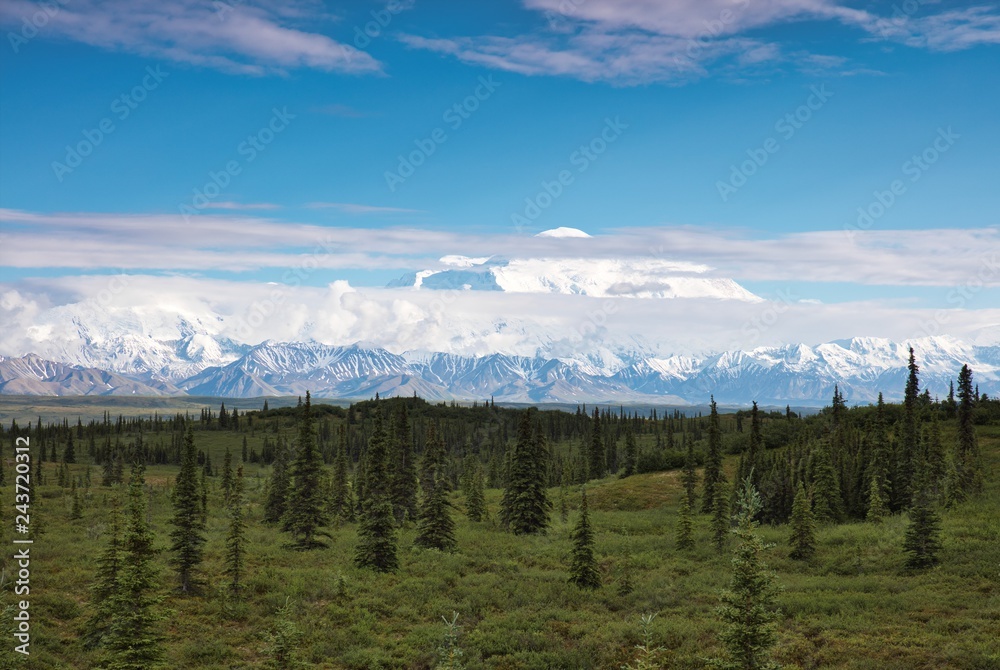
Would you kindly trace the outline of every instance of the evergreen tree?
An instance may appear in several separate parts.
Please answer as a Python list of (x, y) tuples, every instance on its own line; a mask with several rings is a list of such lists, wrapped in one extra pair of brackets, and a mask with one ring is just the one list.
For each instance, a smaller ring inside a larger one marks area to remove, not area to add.
[(224, 504), (229, 505), (230, 497), (232, 492), (233, 482), (232, 455), (227, 445), (224, 455), (224, 461), (222, 473), (222, 480), (221, 484), (223, 493)]
[(482, 469), (479, 463), (474, 461), (472, 466), (472, 470), (470, 486), (466, 498), (467, 517), (470, 521), (477, 522), (483, 521), (487, 515), (484, 487), (484, 481)]
[[(448, 509), (452, 506), (447, 497), (447, 489), (438, 480), (433, 487), (429, 496), (425, 498), (421, 509), (417, 536), (414, 542), (417, 546), (425, 548), (432, 548), (448, 552), (454, 551), (457, 545), (454, 532), (456, 527)], [(439, 473), (436, 478), (440, 479), (443, 476)]]
[(466, 667), (461, 659), (465, 655), (458, 642), (459, 632), (461, 627), (457, 625), (458, 613), (454, 611), (451, 621), (442, 615), (446, 628), (445, 637), (442, 645), (438, 648), (437, 653), (440, 661), (434, 666), (434, 670), (465, 670)]
[(397, 414), (388, 464), (388, 472), (391, 502), (397, 523), (401, 523), (407, 519), (414, 519), (418, 518), (417, 493), (418, 482), (416, 470), (416, 460), (414, 454), (412, 432), (408, 418), (405, 405), (401, 405), (400, 410)]
[(873, 475), (870, 481), (868, 496), (868, 506), (866, 516), (867, 521), (873, 523), (879, 523), (890, 513), (886, 506), (881, 487), (877, 476)]
[(840, 485), (838, 480), (837, 473), (832, 463), (828, 447), (824, 441), (813, 448), (811, 464), (813, 487), (812, 493), (813, 507), (815, 517), (818, 522), (840, 522), (844, 516)]
[(246, 540), (246, 528), (244, 502), (244, 473), (243, 466), (239, 465), (235, 476), (229, 501), (230, 527), (226, 540), (225, 563), (224, 573), (229, 579), (228, 589), (232, 598), (239, 599), (242, 593), (245, 568)]
[(335, 456), (331, 498), (331, 508), (333, 516), (340, 521), (350, 521), (354, 518), (349, 479), (349, 458), (347, 452), (347, 445), (346, 426), (340, 425), (337, 451)]
[(323, 499), (323, 463), (321, 454), (317, 448), (313, 427), (310, 392), (307, 391), (300, 422), (297, 455), (292, 467), (291, 478), (292, 484), (287, 496), (287, 502), (282, 521), (283, 529), (290, 532), (298, 547), (307, 549), (322, 545), (315, 540), (317, 534), (326, 534), (321, 530), (328, 522), (326, 506)]
[(280, 443), (276, 452), (268, 485), (263, 517), (265, 522), (274, 524), (282, 520), (286, 512), (289, 484), (289, 454), (287, 445)]
[(936, 417), (931, 423), (929, 429), (924, 432), (924, 466), (926, 470), (927, 483), (932, 496), (937, 499), (942, 492), (947, 474), (947, 459), (941, 436), (940, 425)]
[(208, 495), (208, 489), (206, 476), (203, 469), (200, 476), (200, 486), (201, 512), (200, 519), (203, 527), (207, 525)]
[(716, 500), (716, 489), (725, 484), (725, 477), (722, 470), (722, 442), (720, 424), (716, 403), (713, 396), (711, 402), (711, 410), (708, 434), (708, 449), (703, 477), (703, 513), (712, 513)]
[(907, 555), (905, 564), (908, 569), (917, 570), (931, 567), (938, 562), (938, 553), (941, 547), (940, 538), (940, 519), (933, 505), (933, 499), (929, 489), (926, 472), (918, 472), (914, 482), (914, 499), (909, 511), (910, 522), (905, 534), (904, 543), (904, 551)]
[(677, 532), (676, 545), (678, 550), (685, 550), (693, 548), (694, 544), (693, 535), (693, 531), (692, 508), (689, 497), (685, 495), (681, 497), (681, 502), (678, 514), (677, 525)]
[(74, 441), (72, 431), (68, 435), (67, 444), (63, 453), (63, 463), (68, 464), (72, 464), (76, 462)]
[(388, 437), (383, 425), (381, 409), (377, 409), (375, 415), (375, 426), (369, 441), (365, 464), (364, 500), (361, 505), (362, 513), (358, 533), (358, 540), (354, 560), (357, 567), (370, 568), (380, 572), (392, 572), (399, 568), (393, 511), (386, 480), (387, 474)]
[[(433, 423), (427, 425), (425, 448), (420, 463), (420, 486), (424, 496), (429, 495), (435, 484), (435, 473), (444, 471), (446, 456), (445, 446)], [(447, 480), (442, 480), (442, 484), (448, 486)]]
[(109, 627), (103, 643), (106, 653), (104, 667), (108, 670), (147, 670), (160, 666), (163, 653), (159, 628), (162, 616), (155, 610), (161, 599), (153, 595), (157, 582), (157, 572), (153, 559), (156, 552), (153, 548), (154, 538), (146, 518), (147, 508), (143, 466), (138, 464), (133, 466), (128, 492), (128, 499), (121, 551), (121, 560), (114, 594), (111, 598)]
[[(267, 635), (269, 662), (268, 666), (274, 670), (293, 670), (302, 666), (298, 658), (297, 650), (299, 641), (302, 635), (300, 630), (293, 620), (292, 615), (293, 611), (290, 600), (286, 598), (285, 604), (276, 612), (274, 629)], [(301, 407), (301, 397), (299, 401)]]
[(973, 388), (973, 375), (969, 366), (964, 364), (958, 379), (958, 434), (953, 458), (956, 477), (956, 499), (962, 499), (966, 496), (981, 493), (983, 486), (981, 458), (974, 428), (973, 413), (978, 395)]
[(548, 524), (548, 512), (550, 505), (547, 499), (545, 484), (545, 449), (540, 440), (540, 435), (533, 435), (531, 413), (526, 410), (522, 415), (517, 438), (510, 461), (506, 487), (501, 502), (500, 518), (503, 526), (516, 534), (544, 533)]
[(605, 453), (602, 441), (601, 428), (601, 422), (599, 410), (595, 407), (593, 414), (591, 442), (588, 461), (588, 479), (598, 479), (604, 476), (605, 470)]
[(180, 470), (176, 478), (173, 496), (174, 513), (171, 523), (174, 528), (170, 533), (171, 541), (170, 551), (173, 555), (170, 561), (175, 567), (179, 578), (181, 591), (187, 593), (192, 589), (195, 572), (203, 557), (203, 547), (206, 541), (199, 500), (197, 473), (197, 454), (192, 429), (189, 427), (184, 439)]
[(896, 497), (895, 506), (898, 510), (904, 507), (911, 501), (913, 491), (912, 487), (914, 475), (920, 464), (919, 421), (919, 367), (916, 363), (914, 349), (909, 347), (908, 376), (904, 391), (903, 416), (901, 431), (900, 451), (897, 460), (898, 482), (894, 489)]
[(763, 504), (749, 477), (743, 481), (737, 504), (737, 526), (733, 531), (739, 540), (732, 560), (733, 572), (729, 588), (723, 591), (718, 612), (723, 623), (720, 638), (728, 653), (728, 658), (714, 662), (713, 666), (730, 670), (776, 670), (779, 666), (769, 659), (770, 649), (776, 642), (776, 620), (779, 614), (775, 606), (776, 589), (773, 574), (768, 571), (760, 555), (770, 546), (764, 544), (758, 532), (756, 518)]
[(630, 429), (626, 431), (623, 467), (621, 478), (632, 476), (635, 472), (638, 455), (637, 445), (633, 431)]
[(800, 481), (793, 503), (791, 521), (791, 534), (789, 539), (792, 549), (790, 557), (797, 560), (806, 560), (814, 555), (816, 548), (816, 526), (811, 503)]
[(581, 588), (595, 589), (601, 587), (601, 578), (594, 550), (595, 543), (593, 530), (591, 528), (585, 488), (581, 487), (581, 499), (580, 516), (571, 535), (573, 545), (569, 581)]
[(84, 627), (84, 642), (87, 647), (99, 646), (107, 632), (113, 613), (113, 599), (118, 587), (118, 575), (121, 568), (122, 556), (122, 516), (118, 497), (112, 497), (108, 541), (103, 553), (97, 560), (96, 582), (91, 588), (91, 604), (94, 610)]

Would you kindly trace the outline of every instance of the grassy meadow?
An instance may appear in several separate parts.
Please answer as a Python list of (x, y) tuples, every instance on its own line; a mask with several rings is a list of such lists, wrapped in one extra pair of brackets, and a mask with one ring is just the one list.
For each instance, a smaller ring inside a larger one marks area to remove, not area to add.
[[(554, 507), (548, 534), (516, 538), (496, 527), (501, 490), (486, 491), (491, 521), (473, 524), (464, 518), (461, 494), (453, 494), (459, 551), (451, 554), (413, 548), (415, 529), (410, 523), (400, 531), (400, 571), (386, 576), (352, 567), (356, 525), (332, 528), (328, 548), (304, 552), (287, 548), (288, 536), (262, 524), (261, 504), (269, 466), (245, 465), (249, 515), (248, 591), (244, 603), (231, 604), (222, 595), (223, 550), (227, 524), (217, 477), (211, 480), (203, 593), (198, 596), (179, 596), (165, 550), (159, 556), (166, 667), (213, 670), (269, 667), (269, 639), (278, 609), (290, 602), (301, 667), (362, 670), (434, 667), (445, 630), (442, 616), (457, 612), (466, 668), (495, 670), (616, 669), (636, 658), (640, 615), (654, 612), (653, 642), (663, 647), (662, 668), (699, 668), (721, 652), (715, 606), (731, 571), (729, 550), (719, 556), (711, 544), (707, 515), (696, 516), (696, 547), (688, 552), (675, 549), (676, 512), (683, 489), (677, 471), (653, 472), (624, 479), (608, 478), (587, 485), (604, 586), (592, 593), (567, 584), (567, 566), (579, 492), (571, 488), (569, 520), (560, 519), (559, 488), (549, 491)], [(766, 555), (781, 587), (779, 636), (774, 658), (789, 668), (838, 668), (847, 670), (994, 669), (1000, 666), (1000, 569), (1000, 426), (978, 428), (987, 474), (986, 495), (943, 513), (941, 564), (916, 575), (904, 572), (902, 547), (906, 516), (893, 516), (880, 525), (851, 523), (820, 528), (817, 556), (806, 563), (788, 559), (787, 527), (761, 527), (765, 539), (776, 544)], [(56, 485), (57, 463), (44, 463), (47, 483), (36, 489), (31, 519), (42, 531), (31, 550), (32, 655), (27, 662), (12, 651), (12, 637), (4, 635), (0, 667), (41, 670), (96, 667), (101, 654), (82, 645), (79, 630), (91, 612), (88, 603), (97, 558), (104, 549), (112, 489), (100, 487), (100, 467), (92, 467), (82, 520), (70, 520), (70, 490)], [(146, 472), (152, 526), (160, 548), (167, 547), (174, 466), (149, 466)], [(14, 494), (10, 464), (5, 464), (6, 484), (2, 487), (4, 560), (3, 605), (12, 604), (10, 546)], [(195, 431), (196, 443), (220, 467), (227, 445), (238, 463), (242, 436), (229, 432)], [(82, 482), (87, 465), (75, 464), (70, 471)], [(725, 464), (731, 481), (737, 459), (729, 455)], [(3, 628), (10, 629), (12, 608), (6, 609)], [(634, 587), (625, 594), (619, 586), (626, 577)]]

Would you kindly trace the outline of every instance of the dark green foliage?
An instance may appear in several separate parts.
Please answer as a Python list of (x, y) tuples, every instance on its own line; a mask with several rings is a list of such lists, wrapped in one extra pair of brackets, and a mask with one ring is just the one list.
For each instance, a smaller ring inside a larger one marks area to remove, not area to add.
[(791, 520), (791, 531), (789, 542), (792, 548), (790, 557), (797, 560), (805, 560), (815, 555), (816, 545), (816, 526), (811, 503), (802, 484), (800, 482), (794, 499)]
[(624, 478), (635, 474), (636, 462), (637, 462), (638, 452), (635, 436), (632, 430), (627, 430), (625, 437), (625, 444), (623, 464), (623, 468), (620, 476)]
[(268, 667), (278, 670), (291, 670), (303, 666), (298, 657), (297, 650), (302, 634), (299, 628), (292, 618), (293, 612), (290, 602), (287, 598), (285, 604), (276, 612), (274, 628), (267, 636), (269, 661)]
[(434, 666), (434, 670), (464, 670), (466, 666), (462, 661), (464, 653), (458, 642), (460, 628), (457, 624), (458, 613), (454, 611), (451, 620), (442, 616), (446, 629), (443, 644), (437, 648), (438, 663)]
[(354, 517), (354, 509), (349, 480), (349, 458), (347, 452), (347, 438), (346, 426), (342, 425), (339, 430), (338, 443), (334, 464), (331, 497), (331, 511), (334, 517), (340, 521), (351, 521)]
[(468, 491), (466, 495), (466, 502), (467, 516), (470, 521), (479, 522), (484, 520), (487, 515), (487, 509), (486, 505), (483, 474), (482, 469), (478, 462), (473, 462)]
[(679, 550), (687, 550), (693, 548), (694, 544), (693, 535), (693, 529), (692, 508), (690, 498), (685, 494), (681, 499), (678, 515), (676, 533), (676, 545)]
[(128, 493), (124, 531), (121, 550), (121, 560), (114, 593), (110, 599), (110, 617), (108, 629), (103, 642), (106, 653), (104, 667), (108, 670), (146, 670), (160, 666), (163, 653), (161, 643), (160, 622), (163, 617), (155, 609), (161, 599), (153, 595), (158, 579), (154, 562), (153, 535), (146, 518), (147, 506), (143, 467), (139, 465), (133, 467)]
[(601, 422), (599, 410), (595, 408), (593, 414), (593, 419), (591, 429), (591, 440), (590, 449), (588, 455), (588, 469), (587, 473), (588, 479), (597, 479), (604, 476), (606, 467), (606, 456), (602, 441), (601, 426)]
[(76, 463), (74, 440), (72, 432), (68, 434), (67, 444), (63, 453), (63, 463), (70, 464)]
[(420, 514), (418, 533), (413, 543), (420, 547), (436, 549), (449, 552), (454, 551), (457, 545), (455, 534), (455, 525), (450, 513), (451, 504), (448, 499), (446, 487), (437, 481), (433, 487), (429, 496), (424, 499)]
[(981, 493), (983, 488), (982, 463), (974, 427), (973, 411), (977, 402), (976, 393), (973, 388), (973, 376), (970, 368), (964, 364), (958, 379), (958, 433), (953, 457), (955, 473), (954, 477), (956, 493), (954, 497), (959, 501), (967, 496)]
[(192, 590), (195, 572), (203, 557), (203, 547), (206, 541), (204, 533), (205, 527), (202, 521), (197, 478), (197, 452), (194, 441), (193, 431), (189, 428), (185, 436), (180, 470), (177, 476), (173, 493), (174, 514), (171, 523), (173, 529), (170, 533), (171, 542), (170, 549), (172, 556), (170, 562), (177, 570), (181, 591), (186, 593)]
[(587, 503), (586, 490), (581, 488), (581, 499), (580, 516), (571, 535), (573, 546), (572, 550), (569, 581), (581, 588), (595, 589), (601, 587), (601, 577), (594, 551), (595, 540), (593, 531), (591, 527)]
[(930, 567), (938, 563), (938, 554), (941, 548), (940, 535), (940, 519), (934, 507), (933, 498), (929, 489), (926, 471), (919, 471), (914, 481), (914, 499), (909, 511), (910, 522), (905, 534), (903, 549), (907, 556), (905, 564), (908, 569), (918, 570)]
[[(425, 449), (420, 462), (420, 487), (425, 496), (429, 494), (435, 485), (436, 473), (444, 471), (447, 456), (444, 443), (438, 434), (434, 423), (429, 423), (427, 428)], [(448, 485), (447, 480), (441, 480), (443, 485)]]
[(122, 517), (119, 500), (116, 496), (111, 501), (110, 519), (107, 544), (102, 554), (97, 560), (96, 580), (91, 589), (91, 604), (94, 610), (84, 627), (84, 639), (86, 646), (93, 647), (100, 644), (107, 632), (113, 612), (112, 605), (118, 582), (118, 574), (121, 568), (122, 556)]
[(291, 534), (298, 547), (307, 549), (323, 545), (314, 539), (328, 522), (326, 505), (323, 496), (323, 463), (321, 455), (316, 446), (311, 409), (311, 396), (307, 390), (299, 428), (298, 448), (296, 458), (292, 465), (290, 480), (290, 488), (282, 521), (283, 529)]
[(272, 469), (268, 484), (267, 495), (264, 506), (264, 522), (275, 524), (282, 520), (286, 511), (290, 476), (289, 471), (289, 453), (286, 445), (279, 445), (272, 465)]
[(369, 440), (366, 458), (364, 497), (361, 506), (362, 510), (354, 561), (358, 567), (373, 569), (380, 572), (392, 572), (398, 569), (397, 542), (392, 506), (386, 481), (388, 448), (388, 437), (383, 425), (381, 411), (376, 409), (374, 430)]
[(228, 590), (230, 595), (233, 599), (238, 599), (242, 596), (246, 559), (246, 531), (244, 489), (244, 473), (243, 466), (239, 465), (233, 483), (229, 504), (230, 524), (226, 542), (224, 575), (229, 578)]
[(872, 523), (879, 523), (890, 513), (885, 503), (885, 499), (882, 487), (879, 482), (877, 475), (873, 475), (870, 481), (868, 493), (868, 505), (866, 515), (866, 520)]
[(763, 452), (764, 448), (759, 410), (756, 402), (752, 402), (751, 412), (751, 429), (749, 443), (747, 450), (741, 457), (737, 472), (737, 481), (741, 482), (749, 477), (756, 490), (760, 490), (760, 482), (764, 474), (763, 459)]
[(716, 489), (725, 483), (725, 477), (722, 471), (722, 441), (719, 417), (716, 404), (712, 396), (711, 403), (711, 411), (708, 432), (708, 449), (703, 476), (703, 513), (711, 513), (714, 508), (716, 497)]
[(767, 548), (757, 531), (756, 517), (762, 508), (760, 498), (748, 477), (743, 482), (737, 503), (735, 534), (738, 540), (732, 560), (733, 572), (729, 586), (722, 594), (718, 612), (723, 624), (720, 638), (728, 653), (728, 658), (712, 662), (712, 666), (729, 670), (770, 670), (780, 667), (770, 660), (770, 650), (776, 641), (776, 620), (779, 615), (775, 605), (776, 590), (774, 575), (768, 571), (761, 555)]
[(834, 468), (828, 447), (825, 442), (821, 442), (812, 451), (810, 467), (811, 472), (813, 508), (816, 520), (821, 523), (828, 522), (839, 522), (844, 517), (840, 485), (838, 479), (837, 472)]
[(77, 491), (75, 479), (72, 481), (71, 488), (71, 496), (72, 502), (70, 519), (77, 520), (82, 518), (82, 505), (81, 500)]
[(919, 392), (919, 367), (915, 361), (914, 349), (910, 346), (908, 366), (909, 372), (904, 392), (903, 415), (899, 444), (896, 456), (896, 480), (893, 489), (894, 498), (893, 505), (895, 509), (902, 509), (911, 502), (913, 491), (913, 479), (921, 459), (919, 423), (920, 419)]
[(416, 519), (418, 514), (417, 497), (418, 480), (416, 470), (416, 459), (414, 454), (412, 433), (405, 405), (401, 405), (397, 415), (392, 437), (388, 463), (389, 492), (395, 518), (398, 524), (408, 519)]
[(548, 524), (548, 512), (551, 505), (547, 499), (545, 466), (547, 455), (541, 436), (533, 431), (530, 411), (524, 411), (518, 431), (518, 435), (511, 458), (506, 486), (501, 503), (500, 519), (504, 527), (516, 534), (544, 533)]

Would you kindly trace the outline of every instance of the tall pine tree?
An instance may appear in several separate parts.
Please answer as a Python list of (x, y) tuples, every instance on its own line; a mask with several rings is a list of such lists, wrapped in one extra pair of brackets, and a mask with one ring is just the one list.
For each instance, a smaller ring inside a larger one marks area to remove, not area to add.
[(789, 540), (792, 547), (790, 557), (797, 560), (805, 560), (812, 557), (816, 551), (815, 522), (811, 503), (800, 481), (793, 503), (791, 521), (791, 532)]
[(239, 465), (233, 483), (229, 503), (230, 525), (225, 547), (225, 566), (224, 573), (229, 579), (228, 589), (230, 596), (234, 599), (239, 599), (242, 595), (245, 570), (246, 540), (246, 528), (244, 502), (244, 475), (243, 466)]
[(177, 476), (173, 493), (174, 514), (171, 521), (173, 529), (170, 533), (171, 543), (170, 550), (173, 555), (170, 561), (177, 571), (181, 591), (186, 593), (192, 590), (196, 571), (203, 558), (203, 549), (206, 539), (202, 521), (198, 487), (197, 452), (194, 441), (193, 431), (190, 425), (184, 439), (180, 470)]
[(548, 524), (548, 513), (550, 504), (547, 498), (545, 483), (545, 448), (538, 435), (533, 430), (531, 414), (529, 410), (523, 412), (519, 427), (518, 434), (510, 461), (506, 487), (501, 502), (500, 520), (503, 525), (515, 534), (544, 533)]
[(601, 577), (594, 551), (595, 547), (595, 540), (593, 531), (591, 527), (585, 487), (581, 487), (581, 499), (580, 516), (571, 535), (573, 546), (571, 556), (570, 574), (569, 581), (581, 588), (595, 589), (601, 587)]
[(392, 572), (399, 568), (393, 511), (387, 483), (388, 436), (383, 425), (381, 407), (375, 410), (374, 429), (369, 440), (365, 463), (364, 497), (361, 503), (361, 518), (358, 530), (358, 544), (355, 552), (354, 563), (359, 567), (373, 569), (380, 572)]
[(412, 432), (405, 405), (401, 404), (394, 427), (388, 464), (390, 496), (396, 521), (400, 523), (407, 519), (414, 519), (418, 518), (416, 460), (414, 454)]
[(317, 534), (325, 534), (322, 530), (328, 523), (326, 504), (323, 498), (323, 460), (316, 445), (311, 408), (311, 396), (307, 390), (299, 426), (298, 451), (291, 472), (291, 487), (288, 493), (286, 509), (282, 521), (284, 530), (290, 532), (297, 545), (301, 548), (307, 549), (322, 545), (316, 539)]
[(720, 486), (725, 484), (725, 476), (722, 470), (722, 441), (720, 423), (716, 402), (712, 396), (711, 401), (711, 409), (708, 434), (708, 448), (703, 476), (703, 513), (711, 513), (715, 504), (716, 496), (716, 489)]

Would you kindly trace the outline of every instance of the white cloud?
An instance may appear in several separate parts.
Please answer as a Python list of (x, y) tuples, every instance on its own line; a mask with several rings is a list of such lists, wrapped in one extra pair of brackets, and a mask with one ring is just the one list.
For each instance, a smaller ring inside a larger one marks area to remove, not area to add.
[[(59, 4), (39, 31), (43, 36), (63, 38), (107, 49), (249, 75), (281, 74), (299, 67), (356, 74), (381, 73), (381, 64), (367, 53), (314, 31), (316, 24), (329, 19), (320, 3), (310, 1), (261, 4), (235, 1), (167, 0), (75, 0)], [(16, 28), (39, 10), (39, 4), (26, 0), (6, 0), (0, 7), (0, 23)]]

